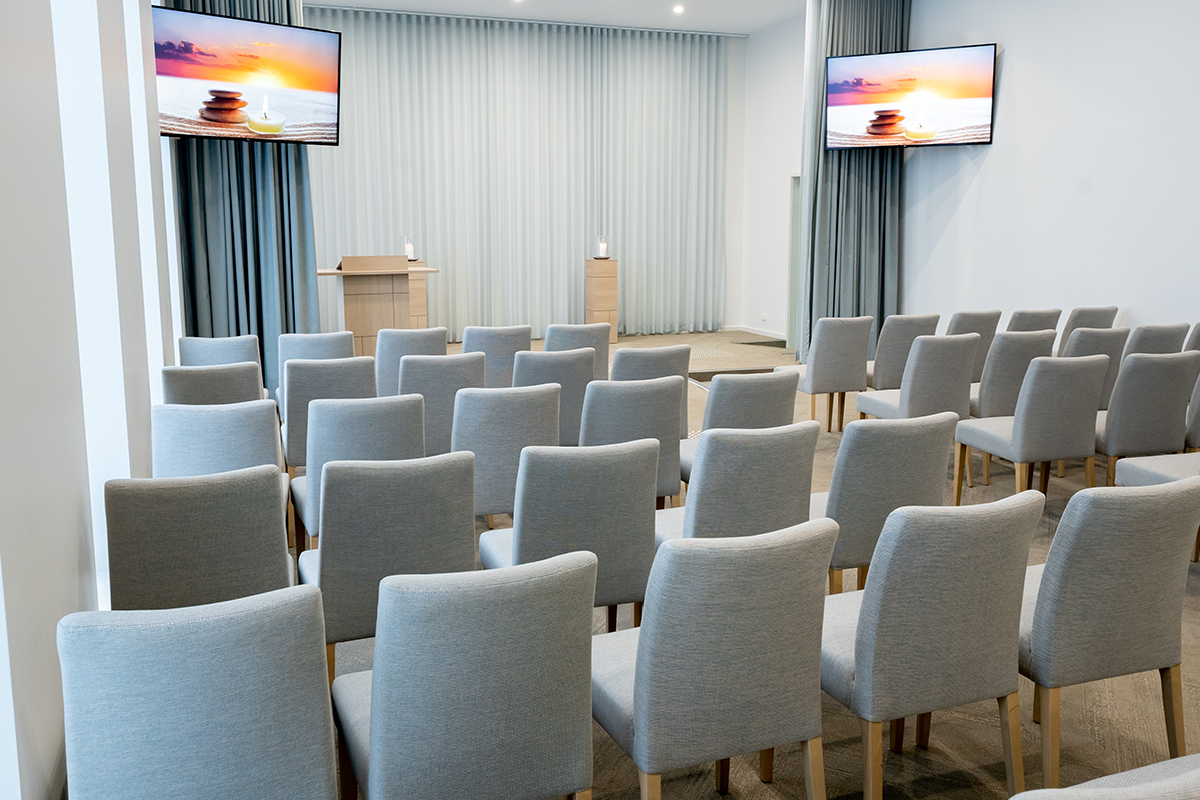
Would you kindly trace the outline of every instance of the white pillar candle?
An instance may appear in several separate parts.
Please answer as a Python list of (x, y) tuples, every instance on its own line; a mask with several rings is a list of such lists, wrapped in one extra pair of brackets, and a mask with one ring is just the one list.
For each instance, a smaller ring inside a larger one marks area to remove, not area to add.
[(409, 242), (405, 244), (405, 249), (406, 255), (409, 260), (415, 260), (413, 243)]

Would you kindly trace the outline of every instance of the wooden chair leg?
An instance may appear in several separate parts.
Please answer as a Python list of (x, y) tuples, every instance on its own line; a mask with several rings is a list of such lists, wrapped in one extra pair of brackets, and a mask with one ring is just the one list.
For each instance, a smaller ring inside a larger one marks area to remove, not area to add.
[(1035, 692), (1038, 696), (1040, 704), (1042, 768), (1044, 788), (1058, 788), (1060, 783), (1059, 774), (1059, 730), (1060, 726), (1059, 689), (1035, 684)]
[(990, 473), (992, 454), (984, 452), (982, 455), (982, 484), (986, 486), (990, 486)]
[(829, 594), (839, 594), (843, 592), (842, 581), (842, 570), (836, 569), (831, 569), (828, 571), (829, 577)]
[(1026, 490), (1027, 476), (1031, 468), (1031, 464), (1014, 463), (1015, 477), (1015, 482), (1016, 494)]
[(1066, 461), (1064, 460), (1059, 460), (1057, 467), (1057, 476), (1061, 478), (1065, 477)]
[(1196, 539), (1191, 560), (1194, 562), (1200, 562), (1200, 529), (1198, 531)]
[(823, 758), (822, 741), (820, 737), (802, 742), (802, 748), (805, 776), (806, 796), (808, 800), (826, 800), (825, 777)]
[(858, 416), (859, 420), (865, 420), (869, 418), (869, 415), (865, 413), (860, 411)]
[(639, 783), (641, 800), (661, 800), (661, 786), (662, 778), (661, 774), (648, 774), (639, 770)]
[(857, 568), (857, 589), (861, 590), (865, 589), (865, 586), (869, 569), (869, 565), (864, 565)]
[(637, 601), (633, 603), (633, 627), (640, 627), (643, 610), (644, 601)]
[(663, 510), (667, 507), (665, 503), (666, 498), (661, 496), (656, 498), (655, 504), (656, 510)]
[[(1014, 692), (998, 699), (1001, 732), (1009, 796), (1025, 791), (1021, 742), (1021, 735), (1018, 694)], [(1048, 462), (1044, 465), (1048, 469)]]
[(759, 773), (760, 781), (766, 783), (771, 783), (773, 780), (774, 748), (759, 750)]
[(845, 423), (845, 418), (846, 392), (840, 392), (838, 395), (838, 418), (837, 429), (840, 433), (844, 431)]
[(972, 447), (967, 446), (965, 450), (964, 459), (964, 464), (966, 484), (968, 488), (974, 488), (973, 469)]
[(863, 794), (864, 800), (882, 800), (882, 722), (873, 722), (860, 718), (860, 727), (862, 734)]
[(334, 680), (335, 674), (335, 643), (327, 643), (326, 647), (327, 651), (327, 663), (328, 681), (331, 687)]
[(495, 529), (494, 516), (493, 514), (486, 515), (487, 527), (490, 529)]
[(1115, 471), (1118, 458), (1117, 456), (1107, 456), (1106, 485), (1109, 486), (1115, 486)]
[(1040, 463), (1039, 474), (1039, 489), (1043, 494), (1047, 494), (1049, 482), (1051, 462), (1045, 461)]
[(1042, 696), (1035, 688), (1034, 695), (1032, 715), (1032, 722), (1036, 724), (1041, 724), (1041, 702)]
[(931, 731), (932, 711), (917, 715), (916, 728), (916, 741), (917, 747), (928, 750)]
[(1093, 488), (1096, 486), (1095, 473), (1095, 457), (1090, 457), (1085, 460), (1085, 466), (1086, 484), (1088, 488)]
[(607, 605), (607, 631), (611, 633), (617, 630), (617, 615), (618, 605)]
[(338, 793), (340, 800), (358, 800), (358, 786), (343, 732), (338, 727)]
[(832, 432), (833, 426), (835, 395), (836, 394), (830, 393), (826, 395), (827, 402), (826, 417), (826, 432)]
[(1184, 719), (1180, 668), (1179, 664), (1159, 670), (1162, 684), (1164, 711), (1167, 730), (1170, 758), (1177, 758), (1186, 754), (1184, 727)]
[(814, 421), (817, 420), (817, 396), (814, 394), (809, 395), (810, 405), (810, 415), (809, 419)]
[(564, 796), (564, 800), (592, 800), (592, 789), (589, 789), (577, 792)]
[(955, 447), (954, 480), (954, 506), (961, 506), (963, 476), (964, 472), (964, 462), (967, 450), (967, 446), (958, 442)]
[(905, 727), (905, 717), (890, 720), (889, 731), (889, 737), (890, 749), (895, 753), (901, 753), (903, 749), (903, 742)]
[(1033, 488), (1033, 483), (1035, 464), (1031, 463), (1026, 465), (1025, 482), (1024, 490), (1028, 491)]
[(728, 793), (730, 759), (726, 758), (715, 761), (715, 786), (718, 793), (724, 794)]

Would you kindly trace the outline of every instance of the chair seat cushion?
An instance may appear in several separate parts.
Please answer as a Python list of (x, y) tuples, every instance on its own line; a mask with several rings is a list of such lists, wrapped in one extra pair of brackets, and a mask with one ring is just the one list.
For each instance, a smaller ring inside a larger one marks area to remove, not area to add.
[(592, 716), (617, 744), (627, 753), (632, 753), (634, 738), (633, 720), (634, 714), (634, 683), (639, 627), (626, 630), (594, 636), (592, 640)]
[(861, 393), (857, 396), (856, 403), (857, 410), (861, 413), (865, 413), (883, 419), (896, 419), (901, 418), (900, 407), (900, 398), (901, 390), (897, 389)]
[(1019, 634), (1019, 673), (1030, 678), (1031, 658), (1031, 636), (1035, 608), (1045, 564), (1027, 567), (1022, 603)]
[(291, 480), (291, 496), (296, 516), (302, 521), (310, 536), (319, 534), (314, 525), (310, 529), (307, 513), (307, 476), (299, 476)]
[(858, 619), (864, 592), (857, 591), (827, 596), (825, 602), (821, 650), (821, 689), (847, 708), (851, 707), (855, 676), (855, 647)]
[(493, 569), (513, 566), (513, 546), (514, 530), (510, 528), (495, 530), (490, 530), (483, 533), (479, 540), (479, 553), (480, 561), (484, 569)]
[(315, 585), (319, 585), (320, 579), (320, 552), (318, 548), (317, 550), (307, 550), (300, 554), (299, 559), (299, 571), (301, 583)]
[(368, 781), (369, 777), (371, 702), (373, 672), (369, 670), (341, 676), (335, 679), (331, 690), (334, 709), (339, 727), (339, 735), (343, 737), (358, 784), (363, 795), (369, 797)]
[(655, 514), (655, 544), (656, 550), (664, 542), (669, 539), (683, 537), (685, 513), (686, 509), (682, 507), (674, 507), (657, 510)]
[[(1200, 753), (1168, 760), (1120, 773), (1100, 777), (1079, 785), (1080, 787), (1117, 789), (1122, 788), (1144, 787), (1149, 789), (1151, 784), (1171, 782), (1168, 786), (1161, 786), (1161, 792), (1148, 791), (1136, 796), (1148, 798), (1193, 798), (1200, 795), (1200, 764)], [(1127, 797), (1135, 796), (1122, 794)]]
[(980, 417), (980, 383), (976, 382), (971, 384), (970, 389), (970, 413), (972, 417)]
[(681, 479), (685, 482), (690, 483), (690, 475), (693, 463), (699, 442), (698, 438), (681, 439), (679, 448), (681, 472)]
[(962, 420), (956, 425), (955, 442), (967, 445), (975, 449), (1012, 461), (1014, 455), (1012, 437), (1014, 417), (990, 417), (990, 418)]
[(1194, 453), (1136, 457), (1122, 459), (1117, 462), (1116, 483), (1120, 486), (1142, 486), (1162, 484), (1200, 475), (1200, 452)]
[(809, 519), (812, 520), (827, 517), (826, 510), (829, 496), (829, 492), (821, 492), (810, 495), (810, 514)]

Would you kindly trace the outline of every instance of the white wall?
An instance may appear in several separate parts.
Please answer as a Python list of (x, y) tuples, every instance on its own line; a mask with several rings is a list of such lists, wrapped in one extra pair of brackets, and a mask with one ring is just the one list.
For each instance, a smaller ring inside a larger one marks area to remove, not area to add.
[(945, 317), (956, 310), (1062, 307), (1117, 304), (1122, 308), (1117, 324), (1169, 323), (1200, 320), (1200, 277), (1195, 236), (1200, 157), (1192, 139), (1200, 126), (1200, 103), (1195, 102), (1196, 67), (1194, 33), (1200, 26), (1200, 5), (1190, 0), (1151, 0), (1138, 4), (1101, 0), (1084, 4), (1030, 0), (914, 0), (910, 41), (913, 48), (991, 42), (1000, 43), (994, 145), (910, 152), (906, 169), (901, 307), (904, 312), (939, 312)]

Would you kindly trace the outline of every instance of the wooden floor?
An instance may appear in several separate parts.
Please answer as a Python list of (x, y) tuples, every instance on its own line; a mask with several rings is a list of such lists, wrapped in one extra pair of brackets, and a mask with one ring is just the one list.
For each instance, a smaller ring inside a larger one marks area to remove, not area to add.
[[(1061, 690), (1061, 778), (1063, 787), (1168, 758), (1159, 677), (1156, 671)], [(917, 750), (914, 743), (915, 718), (908, 721), (904, 753), (896, 754), (884, 747), (884, 798), (1006, 798), (997, 703), (990, 701), (935, 713), (929, 750)], [(779, 348), (737, 343), (766, 338), (741, 332), (621, 338), (617, 346), (658, 346), (683, 342), (694, 345), (691, 370), (765, 368), (794, 362), (792, 353)], [(823, 738), (828, 798), (861, 797), (861, 740), (857, 718), (835, 701), (823, 695)], [(747, 754), (731, 759), (729, 798), (804, 798), (803, 760), (799, 743), (776, 748), (774, 782), (766, 785), (757, 780), (757, 755)], [(1200, 749), (1200, 564), (1190, 568), (1184, 611), (1183, 691), (1187, 741), (1194, 752)], [(639, 797), (636, 767), (598, 725), (594, 725), (594, 798), (633, 800)], [(1046, 511), (1030, 554), (1030, 564), (1043, 563), (1053, 534), (1070, 495), (1084, 486), (1082, 462), (1069, 464), (1065, 479), (1051, 478)], [(662, 795), (669, 800), (706, 800), (721, 797), (714, 789), (714, 764), (706, 763), (665, 775)], [(1031, 722), (1033, 686), (1022, 678), (1019, 691), (1026, 788), (1042, 787), (1039, 727)], [(979, 484), (979, 457), (975, 457), (976, 485), (964, 491), (963, 504), (987, 502), (1011, 495), (1015, 479), (1011, 464), (993, 462), (991, 486)], [(814, 468), (813, 491), (828, 491), (841, 433), (821, 433)], [(337, 674), (370, 668), (373, 640), (338, 645)], [(690, 429), (699, 430), (707, 391), (693, 384), (689, 390)], [(796, 421), (810, 418), (807, 396), (797, 394)], [(622, 606), (617, 625), (622, 629), (632, 626), (632, 606)], [(946, 500), (951, 503), (951, 452), (947, 453)], [(594, 631), (605, 630), (605, 613), (599, 608), (594, 617)], [(848, 399), (847, 422), (857, 418), (851, 395)], [(851, 570), (845, 574), (845, 586), (856, 586)], [(824, 422), (824, 397), (818, 405), (818, 417)], [(1098, 464), (1097, 482), (1104, 483), (1103, 467)], [(499, 517), (498, 526), (512, 524), (508, 517)]]

